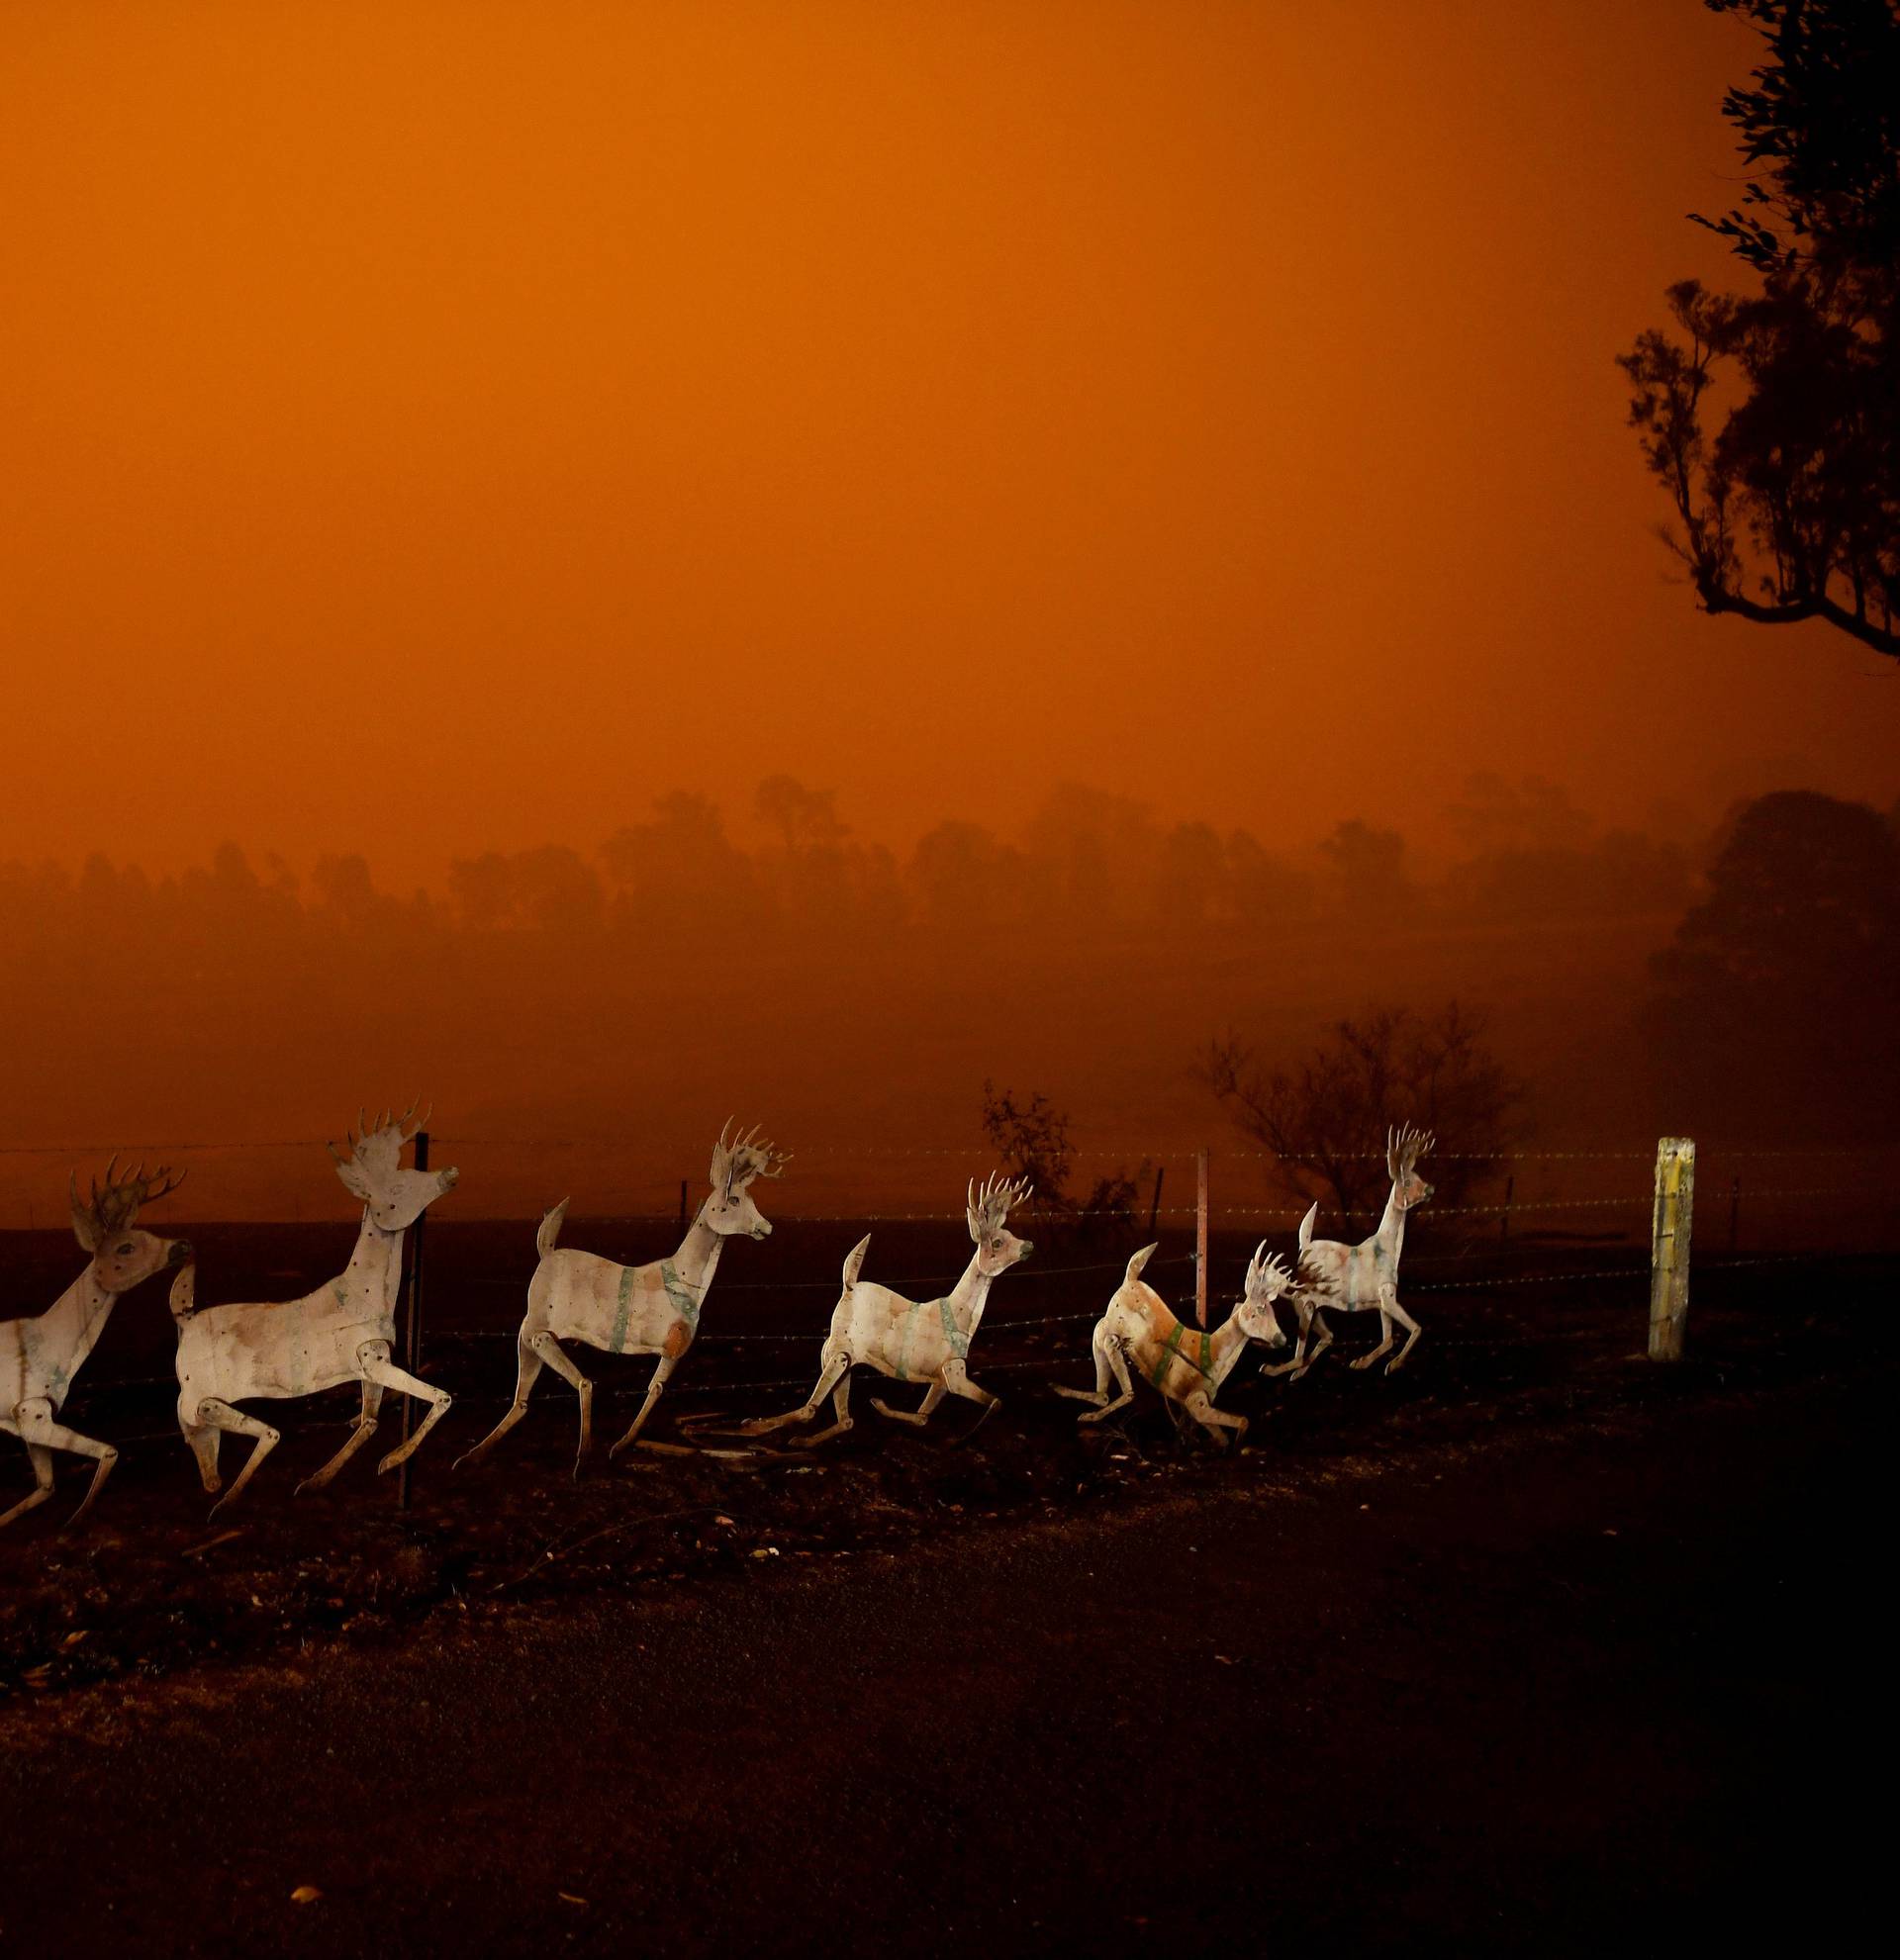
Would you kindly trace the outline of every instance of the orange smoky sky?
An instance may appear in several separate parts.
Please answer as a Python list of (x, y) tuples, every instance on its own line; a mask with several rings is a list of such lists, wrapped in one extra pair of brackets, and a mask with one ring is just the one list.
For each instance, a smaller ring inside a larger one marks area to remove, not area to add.
[(290, 859), (360, 849), (382, 880), (437, 883), (451, 853), (560, 839), (587, 848), (668, 789), (708, 788), (741, 815), (757, 778), (781, 769), (830, 789), (859, 832), (901, 844), (948, 812), (1009, 828), (1065, 777), (1302, 844), (1348, 813), (1425, 833), (1472, 769), (1541, 772), (1606, 817), (1637, 818), (1728, 756), (1800, 751), (1846, 793), (1892, 797), (1894, 710), (1874, 658), (1814, 627), (1776, 633), (1698, 617), (1649, 530), (1662, 509), (1638, 460), (1613, 360), (1685, 273), (1742, 283), (1684, 212), (1731, 202), (1739, 169), (1718, 99), (1756, 58), (1751, 35), (1689, 0), (991, 4), (93, 5), (13, 0), (0, 17), (0, 138), (9, 258), (0, 335), (6, 855), (198, 860), (224, 836)]

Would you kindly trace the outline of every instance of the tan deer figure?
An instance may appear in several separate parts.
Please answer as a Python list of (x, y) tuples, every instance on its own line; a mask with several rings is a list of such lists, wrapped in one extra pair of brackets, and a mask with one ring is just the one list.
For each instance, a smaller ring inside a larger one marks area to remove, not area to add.
[[(1434, 1147), (1432, 1135), (1408, 1126), (1388, 1131), (1387, 1167), (1392, 1186), (1378, 1227), (1373, 1236), (1357, 1245), (1311, 1239), (1318, 1208), (1315, 1201), (1298, 1226), (1298, 1260), (1292, 1300), (1300, 1324), (1294, 1353), (1288, 1362), (1263, 1367), (1263, 1373), (1300, 1378), (1332, 1343), (1333, 1337), (1323, 1318), (1323, 1310), (1378, 1311), (1383, 1337), (1376, 1349), (1350, 1363), (1356, 1370), (1370, 1367), (1393, 1348), (1393, 1322), (1407, 1330), (1406, 1343), (1387, 1364), (1388, 1373), (1400, 1368), (1420, 1335), (1419, 1326), (1397, 1299), (1396, 1282), (1408, 1212), (1431, 1197), (1433, 1187), (1417, 1175), (1417, 1161)], [(1315, 1328), (1319, 1337), (1308, 1355), (1308, 1337)]]
[[(1184, 1324), (1140, 1275), (1156, 1247), (1143, 1248), (1129, 1260), (1124, 1279), (1093, 1330), (1092, 1344), (1097, 1381), (1093, 1392), (1057, 1385), (1056, 1393), (1095, 1404), (1079, 1422), (1098, 1423), (1133, 1400), (1131, 1366), (1166, 1398), (1172, 1410), (1179, 1408), (1224, 1445), (1237, 1445), (1248, 1429), (1247, 1419), (1215, 1409), (1213, 1400), (1251, 1339), (1275, 1348), (1286, 1345), (1273, 1303), (1293, 1285), (1293, 1273), (1276, 1257), (1267, 1257), (1264, 1240), (1249, 1264), (1242, 1297), (1225, 1323), (1208, 1333)], [(1107, 1393), (1111, 1375), (1119, 1392), (1111, 1401)]]
[(88, 1199), (81, 1202), (74, 1177), (68, 1179), (71, 1216), (76, 1238), (90, 1260), (84, 1271), (44, 1314), (0, 1323), (0, 1432), (21, 1438), (36, 1477), (36, 1490), (0, 1515), (0, 1529), (49, 1499), (53, 1484), (52, 1452), (57, 1449), (93, 1458), (97, 1462), (87, 1493), (67, 1523), (75, 1526), (93, 1504), (118, 1458), (117, 1449), (62, 1426), (56, 1420), (73, 1380), (99, 1339), (119, 1296), (165, 1268), (187, 1262), (193, 1255), (188, 1240), (168, 1240), (134, 1227), (140, 1208), (174, 1190), (183, 1179), (161, 1167), (148, 1178), (142, 1167), (118, 1178), (116, 1155), (108, 1166), (104, 1191), (93, 1181)]
[(297, 1486), (297, 1493), (327, 1485), (374, 1434), (384, 1391), (391, 1388), (430, 1406), (409, 1442), (382, 1456), (377, 1471), (387, 1472), (409, 1458), (449, 1409), (450, 1396), (393, 1363), (403, 1246), (407, 1231), (433, 1200), (456, 1186), (456, 1168), (423, 1171), (402, 1167), (401, 1150), (428, 1119), (412, 1107), (394, 1122), (388, 1113), (351, 1136), (348, 1158), (332, 1151), (341, 1182), (365, 1207), (349, 1264), (339, 1276), (297, 1301), (195, 1307), (195, 1268), (188, 1264), (172, 1285), (171, 1300), (177, 1335), (178, 1422), (197, 1460), (207, 1494), (223, 1488), (218, 1466), (221, 1437), (227, 1432), (256, 1439), (251, 1453), (211, 1516), (236, 1500), (279, 1440), (279, 1431), (235, 1406), (245, 1399), (298, 1399), (349, 1381), (361, 1382), (361, 1408), (347, 1441), (332, 1459)]
[(638, 1415), (610, 1452), (610, 1461), (635, 1442), (675, 1367), (692, 1344), (724, 1242), (735, 1235), (763, 1240), (773, 1229), (756, 1208), (749, 1188), (759, 1176), (780, 1176), (789, 1158), (752, 1132), (728, 1141), (729, 1122), (713, 1149), (710, 1174), (712, 1189), (673, 1257), (634, 1267), (555, 1245), (569, 1203), (565, 1198), (543, 1217), (535, 1240), (540, 1260), (529, 1285), (527, 1309), (518, 1335), (518, 1381), (513, 1403), (492, 1432), (457, 1461), (456, 1469), (477, 1462), (523, 1417), (533, 1385), (545, 1364), (573, 1385), (579, 1397), (579, 1440), (573, 1474), (579, 1478), (591, 1447), (592, 1382), (566, 1353), (560, 1341), (573, 1339), (611, 1353), (653, 1353), (658, 1357)]
[(966, 1219), (977, 1252), (950, 1294), (921, 1304), (858, 1276), (870, 1242), (868, 1235), (855, 1246), (844, 1261), (842, 1290), (821, 1354), (820, 1374), (806, 1402), (792, 1412), (743, 1424), (741, 1434), (756, 1435), (810, 1421), (828, 1393), (833, 1397), (834, 1422), (824, 1430), (793, 1440), (808, 1447), (853, 1428), (849, 1402), (851, 1368), (861, 1363), (897, 1380), (928, 1384), (916, 1411), (899, 1410), (874, 1397), (873, 1406), (890, 1419), (921, 1427), (948, 1393), (980, 1403), (984, 1411), (970, 1433), (999, 1406), (999, 1399), (968, 1378), (967, 1357), (995, 1278), (1033, 1252), (1032, 1242), (1016, 1238), (1006, 1229), (1006, 1213), (1029, 1195), (1028, 1180), (1003, 1184), (993, 1174), (979, 1194), (973, 1182), (968, 1186)]

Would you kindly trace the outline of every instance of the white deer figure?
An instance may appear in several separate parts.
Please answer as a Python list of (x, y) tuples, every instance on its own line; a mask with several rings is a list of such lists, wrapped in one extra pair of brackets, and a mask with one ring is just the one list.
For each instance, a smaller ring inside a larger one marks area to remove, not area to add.
[[(1172, 1411), (1184, 1411), (1225, 1447), (1237, 1446), (1249, 1426), (1246, 1418), (1216, 1410), (1212, 1402), (1251, 1339), (1275, 1348), (1286, 1345), (1273, 1303), (1293, 1286), (1293, 1274), (1277, 1256), (1268, 1258), (1264, 1240), (1248, 1265), (1242, 1297), (1224, 1323), (1210, 1332), (1188, 1328), (1140, 1276), (1156, 1246), (1141, 1249), (1129, 1260), (1123, 1283), (1112, 1296), (1092, 1337), (1097, 1382), (1093, 1392), (1058, 1385), (1056, 1393), (1096, 1405), (1078, 1421), (1090, 1425), (1104, 1420), (1134, 1399), (1130, 1365), (1166, 1398)], [(1107, 1392), (1111, 1374), (1120, 1392), (1111, 1401)]]
[[(1350, 1363), (1356, 1370), (1370, 1367), (1393, 1348), (1393, 1322), (1407, 1330), (1407, 1342), (1387, 1365), (1388, 1374), (1402, 1365), (1419, 1336), (1420, 1328), (1400, 1303), (1395, 1286), (1408, 1212), (1431, 1197), (1433, 1188), (1416, 1173), (1417, 1160), (1432, 1149), (1435, 1139), (1428, 1133), (1408, 1126), (1389, 1131), (1386, 1158), (1391, 1188), (1378, 1228), (1372, 1237), (1355, 1246), (1311, 1239), (1318, 1208), (1316, 1200), (1298, 1226), (1298, 1263), (1292, 1300), (1300, 1323), (1294, 1353), (1288, 1362), (1263, 1367), (1264, 1373), (1299, 1378), (1331, 1345), (1333, 1337), (1324, 1320), (1322, 1310), (1378, 1311), (1383, 1339), (1377, 1348)], [(1315, 1327), (1319, 1338), (1309, 1356), (1306, 1342)]]
[(431, 1405), (409, 1441), (381, 1457), (377, 1471), (386, 1473), (408, 1459), (451, 1406), (448, 1394), (396, 1366), (393, 1357), (404, 1236), (428, 1206), (459, 1181), (455, 1167), (425, 1171), (401, 1167), (402, 1147), (428, 1122), (413, 1106), (393, 1122), (387, 1110), (373, 1126), (359, 1118), (346, 1159), (331, 1148), (341, 1183), (365, 1205), (356, 1243), (344, 1273), (300, 1299), (289, 1303), (239, 1303), (195, 1309), (195, 1268), (188, 1264), (172, 1285), (171, 1300), (177, 1335), (178, 1420), (208, 1494), (220, 1492), (219, 1449), (224, 1432), (254, 1437), (255, 1445), (235, 1481), (209, 1515), (235, 1502), (279, 1440), (279, 1431), (236, 1407), (246, 1398), (297, 1399), (354, 1380), (361, 1383), (361, 1408), (348, 1439), (332, 1458), (295, 1487), (298, 1494), (330, 1483), (376, 1430), (382, 1396), (388, 1388)]
[(0, 1515), (0, 1529), (49, 1499), (53, 1484), (52, 1450), (60, 1449), (95, 1459), (96, 1467), (85, 1496), (67, 1523), (75, 1526), (91, 1507), (119, 1456), (116, 1448), (61, 1426), (56, 1420), (73, 1380), (99, 1339), (119, 1296), (166, 1267), (188, 1262), (193, 1251), (185, 1239), (168, 1240), (134, 1228), (139, 1209), (176, 1188), (183, 1178), (161, 1167), (147, 1179), (142, 1166), (122, 1179), (116, 1175), (117, 1156), (109, 1163), (104, 1192), (94, 1180), (88, 1201), (80, 1201), (74, 1177), (68, 1179), (72, 1222), (81, 1249), (89, 1255), (88, 1266), (45, 1313), (0, 1323), (0, 1432), (21, 1438), (36, 1477), (36, 1490)]
[(806, 1403), (791, 1412), (742, 1424), (743, 1435), (765, 1434), (791, 1424), (808, 1424), (828, 1393), (833, 1397), (834, 1422), (824, 1430), (793, 1440), (801, 1447), (812, 1447), (854, 1427), (849, 1404), (851, 1369), (861, 1362), (892, 1378), (928, 1384), (918, 1409), (903, 1412), (875, 1397), (872, 1406), (890, 1419), (921, 1427), (948, 1393), (980, 1403), (984, 1410), (969, 1435), (999, 1406), (999, 1399), (968, 1378), (967, 1357), (995, 1278), (1033, 1252), (1033, 1242), (1016, 1238), (1006, 1229), (1006, 1214), (1029, 1195), (1028, 1179), (1003, 1184), (993, 1173), (980, 1193), (971, 1181), (967, 1193), (966, 1220), (977, 1252), (950, 1294), (921, 1304), (858, 1276), (870, 1242), (869, 1234), (849, 1252), (842, 1268), (842, 1289), (821, 1353), (820, 1373)]
[(569, 1201), (565, 1198), (544, 1216), (536, 1236), (539, 1262), (529, 1284), (527, 1309), (518, 1334), (518, 1381), (513, 1403), (491, 1433), (456, 1461), (456, 1469), (479, 1461), (525, 1414), (530, 1392), (544, 1364), (571, 1383), (578, 1393), (580, 1432), (573, 1475), (579, 1479), (590, 1450), (593, 1383), (562, 1349), (560, 1339), (577, 1340), (611, 1353), (655, 1353), (658, 1358), (639, 1413), (610, 1452), (610, 1461), (635, 1442), (673, 1370), (697, 1335), (701, 1311), (727, 1238), (742, 1235), (758, 1241), (772, 1232), (749, 1193), (758, 1176), (780, 1176), (790, 1158), (752, 1131), (728, 1142), (729, 1121), (712, 1153), (711, 1191), (673, 1257), (633, 1267), (592, 1254), (555, 1247)]

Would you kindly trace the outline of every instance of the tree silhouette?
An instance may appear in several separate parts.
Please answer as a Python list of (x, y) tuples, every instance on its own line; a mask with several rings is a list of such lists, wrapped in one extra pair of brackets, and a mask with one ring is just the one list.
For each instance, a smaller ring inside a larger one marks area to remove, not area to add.
[(1443, 1204), (1458, 1203), (1500, 1167), (1479, 1160), (1504, 1155), (1518, 1138), (1524, 1092), (1483, 1044), (1483, 1021), (1453, 1002), (1432, 1016), (1389, 1005), (1332, 1024), (1323, 1043), (1289, 1069), (1263, 1070), (1250, 1048), (1232, 1034), (1210, 1043), (1197, 1070), (1241, 1131), (1271, 1152), (1280, 1187), (1301, 1203), (1316, 1195), (1337, 1205), (1353, 1227), (1372, 1227), (1386, 1200), (1387, 1176), (1383, 1154), (1388, 1129), (1409, 1122), (1436, 1133), (1442, 1153), (1429, 1174)]
[(1643, 1015), (1662, 1084), (1673, 1105), (1662, 1114), (1686, 1133), (1713, 1125), (1731, 1137), (1813, 1135), (1838, 1139), (1883, 1131), (1900, 1082), (1900, 1037), (1893, 1006), (1900, 993), (1900, 846), (1889, 824), (1873, 809), (1809, 792), (1783, 792), (1757, 798), (1734, 815), (1710, 870), (1708, 895), (1685, 915), (1671, 944), (1652, 962), (1652, 992)]
[[(1712, 10), (1747, 17), (1765, 39), (1768, 58), (1722, 104), (1752, 172), (1741, 205), (1720, 219), (1690, 216), (1724, 237), (1763, 281), (1758, 296), (1713, 295), (1692, 279), (1667, 289), (1673, 328), (1649, 328), (1618, 362), (1632, 382), (1630, 417), (1649, 468), (1664, 487), (1678, 521), (1662, 535), (1685, 565), (1703, 610), (1774, 625), (1821, 618), (1875, 651), (1900, 659), (1900, 0), (1706, 0)], [(1712, 391), (1733, 376), (1743, 391), (1712, 437), (1703, 424)]]

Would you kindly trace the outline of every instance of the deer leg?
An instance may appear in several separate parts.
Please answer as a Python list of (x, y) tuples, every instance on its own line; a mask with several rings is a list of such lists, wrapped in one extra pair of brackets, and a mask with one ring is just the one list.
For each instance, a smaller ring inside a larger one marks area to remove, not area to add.
[(961, 1435), (952, 1439), (950, 1447), (960, 1447), (969, 1441), (1000, 1404), (1000, 1398), (971, 1380), (967, 1375), (965, 1362), (960, 1359), (953, 1359), (945, 1363), (940, 1377), (947, 1391), (961, 1398), (979, 1402), (983, 1409), (976, 1423)]
[(1223, 1448), (1236, 1447), (1247, 1430), (1249, 1419), (1221, 1411), (1214, 1407), (1205, 1389), (1199, 1389), (1185, 1398), (1185, 1408), (1188, 1414), (1209, 1432)]
[(873, 1407), (888, 1418), (921, 1428), (944, 1398), (946, 1390), (941, 1380), (930, 1384), (917, 1410), (913, 1412), (894, 1408), (880, 1397), (871, 1398)]
[(1310, 1368), (1333, 1343), (1334, 1338), (1332, 1332), (1324, 1320), (1322, 1312), (1316, 1306), (1313, 1318), (1320, 1337), (1313, 1349), (1306, 1365)]
[(1385, 1300), (1384, 1309), (1399, 1325), (1407, 1330), (1407, 1338), (1399, 1353), (1387, 1363), (1386, 1373), (1394, 1372), (1403, 1364), (1420, 1333), (1419, 1324), (1402, 1308), (1394, 1293)]
[[(50, 1404), (38, 1398), (17, 1408), (15, 1418), (19, 1433), (31, 1450), (60, 1449), (96, 1459), (96, 1468), (83, 1500), (67, 1521), (68, 1528), (82, 1520), (118, 1459), (119, 1453), (114, 1447), (90, 1439), (53, 1421)], [(51, 1465), (48, 1457), (46, 1466), (46, 1490), (51, 1487)], [(44, 1492), (29, 1502), (44, 1501)], [(40, 1458), (35, 1458), (36, 1474), (40, 1468)]]
[(197, 1462), (203, 1488), (207, 1494), (217, 1494), (223, 1486), (218, 1467), (222, 1432), (215, 1427), (195, 1425), (181, 1426), (183, 1436)]
[[(0, 1529), (47, 1501), (52, 1492), (53, 1474), (50, 1448), (28, 1442), (22, 1436), (36, 1480), (36, 1489), (0, 1516)], [(21, 1431), (12, 1421), (4, 1425), (8, 1432), (21, 1436)]]
[(574, 1473), (577, 1481), (591, 1448), (591, 1426), (594, 1385), (562, 1349), (550, 1331), (543, 1330), (528, 1337), (525, 1344), (538, 1357), (575, 1388), (579, 1403), (579, 1434)]
[(841, 1380), (847, 1378), (852, 1362), (849, 1353), (839, 1352), (824, 1359), (819, 1377), (806, 1402), (799, 1407), (782, 1415), (750, 1419), (740, 1425), (740, 1433), (746, 1435), (765, 1434), (795, 1423), (807, 1423), (811, 1420), (827, 1394), (837, 1387)]
[(1363, 1370), (1373, 1365), (1390, 1350), (1393, 1344), (1392, 1324), (1391, 1317), (1382, 1303), (1378, 1309), (1382, 1338), (1379, 1344), (1367, 1353), (1354, 1359), (1349, 1365), (1356, 1370)]
[(1092, 1340), (1095, 1369), (1095, 1386), (1092, 1391), (1074, 1388), (1061, 1384), (1052, 1384), (1055, 1393), (1066, 1398), (1090, 1401), (1099, 1410), (1108, 1402), (1108, 1385), (1111, 1375), (1104, 1332), (1099, 1323)]
[(205, 1398), (198, 1406), (199, 1423), (219, 1430), (255, 1437), (256, 1443), (234, 1483), (212, 1508), (207, 1518), (215, 1518), (222, 1509), (235, 1502), (263, 1460), (277, 1445), (281, 1435), (276, 1429), (217, 1398)]
[(1288, 1360), (1279, 1363), (1263, 1362), (1261, 1371), (1264, 1376), (1274, 1377), (1288, 1375), (1295, 1379), (1305, 1372), (1307, 1365), (1306, 1349), (1310, 1331), (1317, 1316), (1314, 1308), (1308, 1300), (1295, 1295), (1293, 1302), (1298, 1321), (1298, 1329), (1293, 1355)]
[[(657, 1401), (679, 1356), (663, 1353), (658, 1358), (640, 1409), (626, 1432), (609, 1450), (610, 1462), (634, 1443)], [(575, 1473), (579, 1474), (578, 1460)]]
[(300, 1482), (295, 1488), (293, 1495), (327, 1486), (376, 1430), (382, 1389), (364, 1378), (359, 1416), (352, 1425), (350, 1435), (341, 1447), (327, 1463)]
[(838, 1369), (832, 1392), (834, 1422), (824, 1430), (793, 1439), (794, 1447), (811, 1447), (853, 1428), (854, 1421), (849, 1412), (851, 1377), (849, 1356), (839, 1356)]
[(513, 1402), (498, 1424), (487, 1436), (456, 1459), (452, 1467), (457, 1470), (480, 1461), (505, 1435), (525, 1416), (529, 1394), (544, 1364), (540, 1356), (518, 1337), (518, 1381)]
[(1101, 1373), (1104, 1355), (1120, 1391), (1113, 1401), (1104, 1400), (1102, 1406), (1078, 1418), (1079, 1424), (1092, 1424), (1100, 1422), (1132, 1401), (1134, 1393), (1132, 1380), (1120, 1343), (1111, 1336), (1104, 1334), (1098, 1337), (1097, 1353), (1098, 1379)]
[(410, 1459), (433, 1428), (446, 1416), (453, 1400), (448, 1393), (397, 1366), (391, 1359), (386, 1342), (367, 1343), (357, 1355), (367, 1383), (374, 1384), (378, 1392), (389, 1387), (416, 1400), (431, 1405), (408, 1440), (379, 1459), (377, 1473), (384, 1474)]

